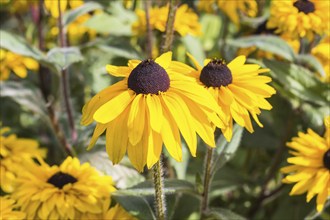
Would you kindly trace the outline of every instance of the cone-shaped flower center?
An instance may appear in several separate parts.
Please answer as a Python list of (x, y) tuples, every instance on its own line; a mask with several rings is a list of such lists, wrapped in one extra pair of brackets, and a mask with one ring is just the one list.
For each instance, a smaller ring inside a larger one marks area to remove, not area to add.
[(53, 176), (48, 179), (47, 183), (49, 183), (55, 186), (60, 189), (62, 189), (64, 185), (68, 184), (69, 183), (73, 183), (77, 182), (77, 179), (74, 177), (68, 174), (62, 172), (58, 172), (53, 175)]
[(325, 167), (329, 170), (330, 170), (330, 150), (326, 151), (323, 157), (323, 162)]
[(314, 3), (311, 2), (307, 0), (297, 0), (293, 5), (297, 8), (299, 12), (302, 12), (306, 14), (310, 13), (315, 11), (315, 8)]
[(223, 60), (214, 59), (205, 66), (202, 70), (200, 76), (200, 80), (205, 86), (210, 87), (215, 87), (226, 86), (232, 83), (232, 75), (230, 70), (224, 62)]
[(128, 79), (128, 87), (134, 91), (138, 94), (142, 93), (143, 94), (157, 94), (160, 92), (164, 92), (168, 90), (170, 85), (170, 80), (168, 75), (164, 68), (163, 68), (158, 64), (152, 60), (148, 59), (143, 61), (133, 69)]

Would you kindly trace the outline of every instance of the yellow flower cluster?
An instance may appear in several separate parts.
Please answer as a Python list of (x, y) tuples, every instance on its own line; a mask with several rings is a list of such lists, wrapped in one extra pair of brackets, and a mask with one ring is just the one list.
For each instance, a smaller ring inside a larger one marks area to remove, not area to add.
[[(196, 36), (201, 35), (201, 26), (198, 21), (198, 16), (187, 6), (189, 5), (184, 4), (177, 9), (176, 14), (174, 25), (174, 30), (182, 36), (189, 34)], [(150, 9), (150, 15), (149, 13), (150, 20), (150, 24), (151, 28), (164, 32), (166, 27), (167, 18), (169, 10), (169, 5), (162, 7), (154, 7)], [(146, 32), (146, 16), (144, 10), (137, 9), (136, 12), (138, 19), (132, 26), (132, 30), (134, 34), (141, 35)]]
[(257, 2), (254, 0), (241, 0), (237, 1), (219, 0), (199, 0), (198, 4), (198, 8), (207, 12), (214, 12), (215, 8), (218, 7), (221, 11), (227, 15), (232, 22), (238, 26), (240, 25), (240, 13), (242, 13), (249, 17), (254, 17), (257, 15), (258, 9)]
[(38, 62), (31, 58), (22, 56), (0, 48), (0, 63), (1, 61), (0, 70), (0, 81), (2, 80), (6, 80), (10, 77), (10, 73), (11, 71), (15, 73), (18, 77), (24, 78), (27, 76), (28, 70), (36, 71), (40, 68)]
[(22, 171), (23, 167), (23, 163), (32, 162), (33, 158), (46, 156), (46, 149), (40, 149), (37, 141), (30, 139), (18, 138), (15, 134), (5, 135), (11, 130), (7, 127), (0, 128), (0, 154), (1, 158), (0, 173), (0, 186), (3, 191), (8, 193), (14, 191), (16, 182), (16, 178), (18, 174)]
[(0, 219), (7, 220), (21, 220), (26, 219), (26, 215), (24, 212), (15, 210), (16, 206), (15, 204), (15, 200), (12, 199), (8, 196), (1, 196), (0, 199)]

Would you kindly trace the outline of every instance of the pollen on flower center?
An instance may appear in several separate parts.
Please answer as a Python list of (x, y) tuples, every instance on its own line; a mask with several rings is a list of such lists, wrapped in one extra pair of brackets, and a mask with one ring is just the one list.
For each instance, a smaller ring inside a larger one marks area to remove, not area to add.
[(323, 163), (325, 167), (329, 170), (330, 170), (330, 150), (326, 151), (323, 157)]
[(62, 189), (64, 185), (68, 184), (69, 183), (73, 183), (77, 182), (77, 179), (74, 177), (68, 174), (61, 172), (57, 172), (47, 180), (47, 183), (49, 183), (55, 186), (60, 189)]
[(170, 80), (168, 75), (164, 68), (163, 68), (158, 64), (152, 60), (148, 59), (143, 61), (133, 69), (128, 79), (128, 87), (134, 91), (138, 94), (142, 93), (143, 94), (157, 94), (160, 92), (166, 92), (169, 88), (170, 84)]
[(302, 12), (306, 14), (310, 13), (315, 11), (315, 8), (314, 3), (311, 2), (307, 0), (298, 0), (296, 1), (295, 1), (293, 5), (297, 8), (299, 12)]
[(232, 75), (230, 70), (224, 62), (223, 60), (215, 59), (214, 59), (205, 66), (202, 70), (200, 76), (200, 80), (205, 86), (210, 87), (215, 87), (226, 86), (232, 83)]

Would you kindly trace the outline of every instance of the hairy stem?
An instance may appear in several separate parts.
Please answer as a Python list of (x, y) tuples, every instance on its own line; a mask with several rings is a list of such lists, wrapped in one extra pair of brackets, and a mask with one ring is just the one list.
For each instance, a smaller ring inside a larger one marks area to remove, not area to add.
[(169, 0), (169, 10), (168, 17), (166, 25), (166, 30), (163, 36), (163, 40), (161, 49), (161, 53), (164, 53), (171, 50), (173, 40), (174, 28), (175, 16), (177, 8), (177, 0)]
[(161, 161), (161, 157), (158, 162), (154, 165), (152, 169), (153, 173), (153, 177), (155, 192), (156, 214), (158, 220), (165, 220), (166, 218), (166, 214), (165, 195), (163, 189), (164, 189), (163, 180), (163, 173)]
[[(66, 111), (69, 123), (69, 126), (71, 130), (71, 135), (72, 143), (76, 143), (75, 142), (77, 138), (77, 132), (75, 128), (74, 118), (73, 116), (72, 107), (70, 101), (69, 87), (68, 74), (67, 69), (63, 69), (61, 70), (62, 78), (61, 76), (62, 81), (63, 93)], [(66, 38), (63, 29), (62, 13), (60, 5), (60, 0), (58, 0), (58, 8), (59, 12), (58, 23), (59, 33), (60, 47), (66, 47)], [(70, 148), (72, 148), (70, 146), (66, 146)]]
[(205, 213), (208, 209), (209, 195), (210, 186), (212, 177), (211, 171), (213, 164), (213, 148), (208, 147), (207, 152), (205, 156), (204, 172), (204, 176), (203, 185), (204, 185), (202, 194), (201, 211), (201, 218), (202, 220)]
[(152, 59), (152, 49), (153, 39), (152, 32), (150, 24), (150, 19), (149, 10), (151, 5), (151, 1), (144, 1), (145, 12), (146, 16), (146, 28), (147, 32), (146, 39), (146, 49), (147, 55), (149, 59)]

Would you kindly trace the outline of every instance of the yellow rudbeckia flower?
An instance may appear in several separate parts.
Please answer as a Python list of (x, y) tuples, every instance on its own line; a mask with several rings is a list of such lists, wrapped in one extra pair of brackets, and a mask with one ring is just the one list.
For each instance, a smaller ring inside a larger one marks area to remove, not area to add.
[(153, 60), (130, 60), (127, 66), (118, 66), (107, 65), (107, 71), (114, 76), (124, 77), (123, 80), (103, 90), (93, 97), (83, 108), (82, 124), (87, 125), (96, 120), (97, 124), (89, 148), (93, 146), (100, 135), (106, 130), (106, 148), (109, 156), (114, 164), (120, 162), (126, 151), (130, 160), (137, 170), (142, 171), (146, 164), (149, 169), (159, 160), (163, 143), (171, 156), (178, 161), (182, 160), (181, 138), (180, 132), (186, 142), (192, 155), (195, 156), (197, 144), (196, 133), (210, 146), (215, 147), (213, 129), (210, 123), (223, 128), (224, 124), (218, 116), (223, 117), (223, 113), (210, 94), (190, 78), (179, 73), (176, 69), (180, 68), (180, 63), (172, 61), (172, 52), (168, 52)]
[(251, 123), (250, 114), (260, 127), (263, 127), (257, 116), (261, 113), (261, 109), (269, 110), (273, 108), (270, 103), (264, 99), (270, 97), (277, 92), (271, 86), (267, 85), (271, 80), (271, 78), (267, 76), (259, 76), (260, 73), (268, 72), (270, 70), (260, 68), (260, 66), (256, 64), (245, 64), (246, 58), (245, 56), (239, 56), (233, 60), (227, 65), (223, 60), (215, 59), (205, 59), (203, 67), (197, 62), (195, 58), (188, 54), (197, 69), (196, 70), (188, 66), (185, 67), (187, 75), (192, 76), (198, 83), (206, 88), (212, 95), (224, 112), (225, 122), (229, 125), (221, 129), (228, 142), (231, 139), (232, 135), (233, 120), (242, 127), (244, 127), (250, 132), (254, 131)]
[(293, 150), (289, 152), (294, 156), (287, 159), (288, 163), (292, 164), (281, 169), (282, 173), (288, 174), (282, 181), (288, 184), (295, 184), (290, 192), (290, 196), (295, 195), (299, 195), (307, 192), (306, 199), (308, 203), (315, 196), (317, 196), (316, 201), (317, 205), (316, 208), (318, 212), (322, 211), (327, 200), (330, 195), (330, 122), (330, 115), (325, 119), (326, 131), (323, 138), (309, 128), (306, 133), (299, 132), (298, 137), (294, 137), (291, 142), (287, 143), (287, 146)]
[(81, 164), (77, 158), (68, 157), (60, 166), (50, 166), (43, 161), (39, 160), (40, 165), (33, 163), (28, 163), (18, 177), (18, 187), (12, 194), (12, 198), (16, 199), (19, 206), (27, 215), (27, 219), (82, 219), (83, 216), (94, 215), (102, 215), (104, 202), (110, 198), (111, 192), (115, 191), (111, 177), (102, 175), (94, 168), (87, 163)]
[(26, 214), (24, 212), (15, 210), (16, 206), (15, 204), (15, 200), (12, 199), (8, 196), (1, 196), (0, 199), (0, 219), (4, 219), (5, 220), (9, 219), (22, 220), (26, 218)]
[(289, 36), (294, 39), (306, 37), (310, 40), (313, 39), (315, 34), (321, 35), (325, 34), (329, 34), (329, 11), (330, 3), (329, 1), (311, 0), (290, 0), (286, 1), (272, 1), (269, 22), (268, 20), (267, 27), (270, 28), (276, 28), (275, 33), (284, 34)]
[(38, 62), (31, 58), (22, 56), (3, 49), (0, 49), (0, 63), (1, 61), (0, 70), (0, 80), (6, 80), (9, 78), (10, 74), (11, 71), (21, 78), (25, 78), (27, 75), (27, 69), (34, 70), (32, 71), (36, 71), (40, 68)]

